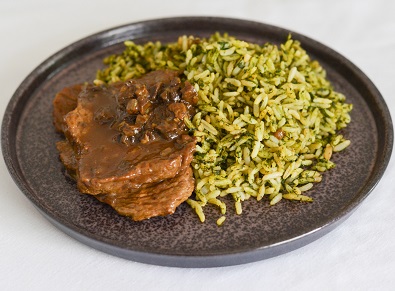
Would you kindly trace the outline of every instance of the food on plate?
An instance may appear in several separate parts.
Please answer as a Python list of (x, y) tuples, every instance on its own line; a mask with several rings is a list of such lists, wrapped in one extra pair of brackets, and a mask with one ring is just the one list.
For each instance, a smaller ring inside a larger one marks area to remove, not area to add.
[[(225, 34), (216, 33), (206, 39), (192, 36), (180, 36), (177, 42), (170, 43), (150, 42), (143, 44), (126, 41), (124, 51), (107, 57), (104, 61), (107, 67), (97, 72), (94, 90), (106, 90), (108, 95), (123, 82), (135, 82), (159, 71), (174, 72), (186, 89), (180, 94), (193, 109), (179, 119), (183, 134), (172, 140), (173, 144), (180, 140), (182, 145), (191, 155), (187, 158), (182, 172), (192, 172), (189, 187), (189, 196), (182, 197), (195, 211), (202, 222), (206, 220), (203, 208), (208, 205), (217, 206), (221, 214), (217, 221), (218, 226), (224, 223), (227, 205), (232, 207), (237, 214), (242, 214), (242, 202), (252, 197), (257, 200), (267, 201), (271, 206), (284, 199), (296, 201), (312, 202), (313, 198), (304, 193), (322, 180), (322, 173), (334, 167), (331, 155), (344, 149), (351, 143), (340, 132), (351, 120), (349, 113), (353, 105), (346, 103), (346, 97), (335, 90), (327, 78), (324, 68), (307, 54), (299, 42), (289, 37), (280, 46), (271, 43), (259, 44), (247, 42)], [(92, 186), (93, 180), (87, 186), (81, 181), (80, 188), (109, 204), (122, 214), (129, 215), (130, 210), (123, 212), (118, 210), (108, 188)], [(73, 159), (81, 161), (78, 155), (70, 158), (68, 149), (60, 149), (63, 162), (73, 164)], [(142, 186), (144, 194), (160, 195), (163, 190), (154, 191), (146, 186)], [(128, 191), (123, 193), (120, 186), (118, 195), (128, 201)], [(127, 171), (133, 171), (134, 162), (126, 165)], [(156, 133), (161, 127), (148, 127)], [(88, 99), (80, 92), (78, 99)], [(145, 142), (138, 133), (138, 143)], [(59, 144), (66, 147), (73, 144), (68, 137), (68, 145)], [(178, 190), (173, 184), (169, 192)], [(66, 89), (72, 91), (78, 91), (78, 87)], [(107, 113), (105, 109), (102, 114), (106, 120)], [(106, 155), (100, 155), (100, 160), (106, 159)], [(135, 103), (131, 103), (129, 107), (134, 108)], [(161, 124), (157, 118), (155, 124)], [(111, 167), (110, 161), (105, 167)], [(66, 129), (66, 136), (71, 136)]]
[(178, 71), (158, 70), (140, 78), (104, 86), (86, 85), (77, 85), (64, 89), (55, 96), (54, 103), (54, 126), (65, 135), (65, 139), (57, 143), (61, 160), (70, 174), (77, 182), (78, 189), (83, 193), (94, 195), (97, 199), (110, 205), (120, 214), (128, 216), (137, 221), (156, 216), (162, 216), (173, 213), (177, 206), (189, 198), (194, 188), (194, 180), (190, 164), (195, 150), (196, 138), (188, 134), (188, 129), (183, 120), (192, 116), (195, 110), (194, 106), (197, 100), (197, 94), (193, 86), (188, 82), (181, 82)]

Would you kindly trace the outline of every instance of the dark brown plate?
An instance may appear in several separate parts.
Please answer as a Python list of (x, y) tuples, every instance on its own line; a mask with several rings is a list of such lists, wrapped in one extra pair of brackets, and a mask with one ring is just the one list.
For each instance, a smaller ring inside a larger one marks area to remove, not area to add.
[(393, 140), (393, 127), (388, 109), (380, 93), (372, 83), (358, 68), (345, 58), (324, 45), (292, 31), (293, 38), (299, 40), (311, 56), (323, 65), (336, 90), (343, 92), (354, 106), (352, 113), (352, 122), (343, 133), (353, 143), (348, 149), (334, 157), (337, 167), (324, 175), (323, 182), (315, 186), (310, 193), (315, 202), (307, 204), (283, 202), (270, 208), (267, 202), (251, 200), (243, 204), (243, 212), (241, 216), (234, 215), (232, 207), (228, 210), (227, 221), (219, 228), (214, 221), (220, 216), (215, 208), (207, 208), (207, 222), (202, 225), (190, 208), (184, 203), (179, 207), (174, 215), (136, 222), (116, 214), (109, 206), (102, 204), (92, 197), (78, 193), (74, 182), (66, 178), (54, 143), (61, 138), (55, 131), (52, 124), (52, 101), (56, 92), (66, 86), (85, 81), (92, 81), (97, 70), (103, 67), (102, 60), (105, 56), (123, 50), (123, 40), (131, 39), (140, 44), (150, 40), (175, 41), (180, 34), (207, 36), (217, 31), (225, 32), (245, 40), (260, 43), (269, 41), (278, 44), (285, 41), (290, 31), (260, 23), (234, 19), (203, 17), (183, 17), (140, 22), (119, 27), (96, 34), (70, 45), (49, 58), (33, 71), (18, 88), (9, 103), (2, 124), (2, 149), (6, 164), (17, 185), (45, 217), (67, 234), (88, 245), (105, 252), (131, 260), (153, 264), (184, 267), (208, 267), (240, 264), (264, 259), (290, 251), (307, 244), (327, 233), (347, 217), (369, 194), (383, 175), (391, 155)]

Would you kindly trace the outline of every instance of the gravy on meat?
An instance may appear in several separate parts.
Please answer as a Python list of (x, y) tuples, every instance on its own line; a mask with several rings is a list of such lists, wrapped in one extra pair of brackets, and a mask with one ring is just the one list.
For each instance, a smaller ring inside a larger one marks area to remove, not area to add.
[(156, 216), (164, 216), (173, 213), (177, 207), (191, 195), (194, 189), (194, 180), (190, 164), (192, 160), (196, 142), (194, 137), (188, 135), (188, 131), (183, 118), (190, 118), (194, 113), (194, 106), (197, 102), (197, 93), (191, 83), (181, 82), (178, 71), (158, 70), (147, 74), (141, 78), (104, 86), (78, 85), (66, 88), (57, 94), (54, 100), (54, 122), (56, 129), (65, 134), (65, 139), (57, 143), (61, 160), (71, 176), (75, 178), (79, 190), (83, 193), (94, 195), (97, 199), (110, 205), (120, 214), (128, 216), (137, 221)]

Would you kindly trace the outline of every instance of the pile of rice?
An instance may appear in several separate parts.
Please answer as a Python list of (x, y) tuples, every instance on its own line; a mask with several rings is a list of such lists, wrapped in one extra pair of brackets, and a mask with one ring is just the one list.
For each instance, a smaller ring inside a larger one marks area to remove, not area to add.
[(195, 210), (201, 221), (205, 221), (203, 207), (208, 204), (216, 205), (222, 214), (217, 221), (218, 226), (224, 222), (226, 210), (225, 196), (233, 197), (235, 213), (242, 214), (242, 202), (252, 197), (259, 201), (263, 199), (273, 205), (284, 199), (311, 202), (312, 198), (304, 194), (322, 179), (322, 173), (334, 167), (331, 157), (333, 152), (338, 152), (349, 146), (350, 142), (336, 132), (346, 127), (350, 120), (351, 104), (345, 103), (345, 96), (333, 90), (324, 70), (317, 61), (311, 60), (299, 42), (289, 37), (279, 46), (269, 43), (261, 45), (246, 42), (227, 35), (217, 33), (206, 39), (199, 39), (192, 36), (181, 36), (176, 43), (163, 44), (159, 42), (138, 45), (131, 41), (125, 41), (125, 49), (120, 55), (111, 55), (104, 60), (107, 67), (97, 73), (96, 84), (109, 83), (138, 77), (150, 71), (161, 69), (170, 69), (183, 71), (183, 78), (193, 84), (199, 95), (198, 112), (191, 120), (184, 120), (198, 142), (192, 165), (196, 181), (194, 198), (188, 199), (188, 204)]

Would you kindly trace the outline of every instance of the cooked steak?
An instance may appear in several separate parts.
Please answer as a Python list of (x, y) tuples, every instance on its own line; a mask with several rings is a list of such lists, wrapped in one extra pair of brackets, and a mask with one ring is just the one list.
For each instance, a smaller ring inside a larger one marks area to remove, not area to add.
[(83, 84), (78, 84), (73, 86), (65, 88), (56, 95), (53, 102), (54, 108), (53, 112), (54, 124), (57, 130), (62, 132), (65, 125), (64, 120), (64, 116), (69, 112), (75, 109), (77, 105), (78, 96), (83, 88)]
[(66, 139), (57, 143), (61, 161), (76, 180), (78, 188), (81, 192), (93, 195), (99, 200), (109, 204), (121, 214), (129, 216), (135, 220), (141, 220), (156, 216), (162, 216), (173, 213), (178, 205), (190, 196), (194, 188), (194, 181), (190, 166), (196, 142), (189, 134), (183, 118), (190, 118), (194, 113), (194, 106), (197, 101), (197, 93), (188, 82), (182, 83), (176, 71), (162, 70), (150, 73), (141, 78), (107, 86), (79, 85), (67, 88), (58, 93), (54, 101), (54, 122), (56, 129), (64, 133)]

